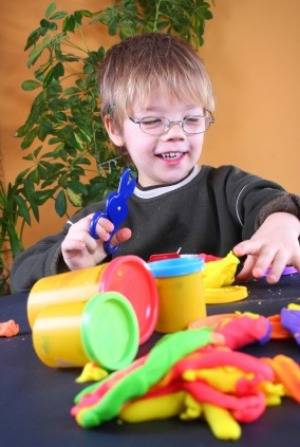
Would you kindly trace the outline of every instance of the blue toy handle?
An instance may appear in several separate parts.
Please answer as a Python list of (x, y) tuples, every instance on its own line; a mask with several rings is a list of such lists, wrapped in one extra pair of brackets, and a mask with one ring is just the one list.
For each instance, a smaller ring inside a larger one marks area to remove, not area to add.
[(96, 227), (99, 219), (102, 217), (108, 219), (108, 217), (106, 213), (102, 212), (96, 212), (92, 218), (90, 225), (89, 232), (92, 237), (96, 240), (100, 239), (99, 238), (98, 235), (96, 231)]
[[(108, 219), (109, 219), (107, 214), (103, 212), (96, 212), (92, 218), (90, 225), (89, 232), (92, 237), (96, 240), (100, 239), (96, 231), (96, 227), (99, 219), (102, 217)], [(110, 237), (108, 240), (103, 243), (105, 251), (109, 254), (113, 254), (118, 248), (118, 245), (117, 245), (113, 247), (111, 245), (111, 240), (116, 231), (115, 230), (111, 232)]]
[(96, 231), (96, 227), (99, 219), (103, 217), (111, 221), (114, 226), (114, 230), (110, 233), (110, 237), (108, 241), (104, 242), (104, 247), (107, 253), (112, 254), (118, 249), (118, 245), (111, 247), (111, 240), (113, 236), (117, 231), (120, 225), (127, 217), (128, 211), (127, 201), (132, 194), (134, 190), (136, 182), (136, 179), (130, 175), (130, 169), (126, 169), (122, 174), (120, 179), (118, 191), (110, 194), (107, 199), (106, 204), (106, 212), (96, 212), (92, 218), (90, 225), (89, 232), (92, 237), (97, 240), (99, 238)]

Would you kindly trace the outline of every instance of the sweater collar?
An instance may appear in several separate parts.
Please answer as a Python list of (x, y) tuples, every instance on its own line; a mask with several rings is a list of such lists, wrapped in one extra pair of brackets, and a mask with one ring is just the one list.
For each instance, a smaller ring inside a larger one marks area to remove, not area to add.
[(169, 192), (180, 188), (186, 185), (192, 181), (196, 177), (200, 171), (201, 167), (197, 165), (195, 165), (188, 175), (182, 180), (173, 184), (165, 185), (159, 185), (147, 188), (143, 188), (136, 186), (134, 190), (134, 195), (140, 198), (149, 199), (160, 196)]

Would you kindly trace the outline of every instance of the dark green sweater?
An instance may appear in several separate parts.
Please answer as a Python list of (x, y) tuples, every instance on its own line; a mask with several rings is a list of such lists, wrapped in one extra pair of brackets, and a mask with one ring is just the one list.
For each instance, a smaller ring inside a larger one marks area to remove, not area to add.
[[(300, 216), (300, 196), (286, 193), (280, 185), (252, 175), (232, 166), (224, 166), (217, 168), (204, 166), (199, 170), (197, 166), (184, 180), (176, 184), (143, 189), (137, 188), (128, 202), (129, 214), (123, 225), (132, 229), (132, 238), (120, 246), (114, 256), (134, 254), (147, 261), (152, 254), (178, 251), (179, 247), (183, 254), (205, 253), (223, 257), (240, 241), (250, 238), (268, 215), (277, 211), (285, 211)], [(88, 214), (105, 209), (105, 201), (92, 205), (78, 212), (64, 227), (63, 231), (55, 235), (45, 238), (19, 255), (15, 261), (11, 276), (12, 291), (28, 291), (37, 280), (43, 277), (55, 274), (66, 269), (61, 256), (61, 244), (71, 225)], [(104, 261), (110, 260), (109, 256)]]

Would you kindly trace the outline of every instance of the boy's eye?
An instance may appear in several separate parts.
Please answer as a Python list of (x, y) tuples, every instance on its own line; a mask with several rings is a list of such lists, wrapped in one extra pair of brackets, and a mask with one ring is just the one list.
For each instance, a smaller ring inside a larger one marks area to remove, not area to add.
[(186, 116), (184, 120), (185, 124), (190, 125), (199, 125), (199, 123), (202, 123), (203, 119), (203, 117), (199, 116)]
[(151, 128), (160, 127), (163, 123), (163, 119), (159, 117), (149, 116), (151, 117), (145, 117), (141, 119), (141, 123), (144, 127)]
[(206, 123), (207, 125), (206, 117), (194, 115), (195, 116), (188, 116), (184, 118), (184, 123), (183, 127), (186, 132), (189, 133), (200, 133), (205, 131), (206, 129)]

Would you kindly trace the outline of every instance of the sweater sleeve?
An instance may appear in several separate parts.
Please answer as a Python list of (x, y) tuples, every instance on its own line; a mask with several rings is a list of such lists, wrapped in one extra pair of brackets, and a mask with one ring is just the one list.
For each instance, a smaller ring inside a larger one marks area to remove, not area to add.
[(72, 217), (65, 225), (62, 231), (54, 235), (44, 238), (18, 255), (15, 260), (11, 271), (10, 280), (11, 289), (13, 293), (28, 292), (36, 281), (44, 277), (54, 275), (68, 270), (63, 260), (61, 252), (61, 245), (71, 225), (75, 223), (87, 215), (103, 209), (105, 203), (99, 202), (81, 210)]
[(28, 292), (34, 283), (40, 278), (58, 273), (58, 268), (61, 258), (61, 244), (65, 236), (64, 231), (56, 235), (45, 238), (33, 246), (25, 250), (17, 256), (12, 267), (10, 278), (12, 293)]
[(268, 203), (264, 206), (263, 206), (258, 215), (255, 222), (255, 230), (257, 230), (268, 216), (276, 212), (286, 212), (294, 215), (300, 219), (300, 196), (295, 194), (284, 193), (284, 194)]

